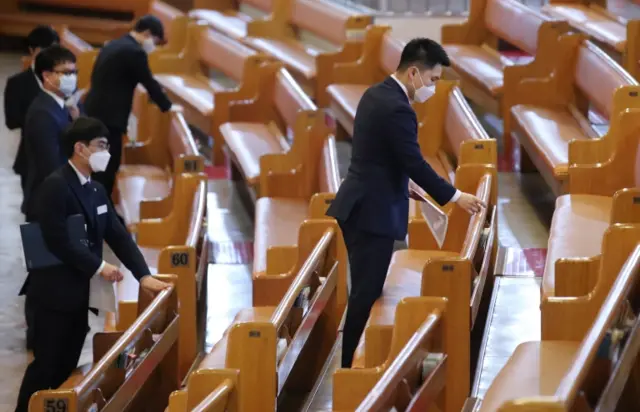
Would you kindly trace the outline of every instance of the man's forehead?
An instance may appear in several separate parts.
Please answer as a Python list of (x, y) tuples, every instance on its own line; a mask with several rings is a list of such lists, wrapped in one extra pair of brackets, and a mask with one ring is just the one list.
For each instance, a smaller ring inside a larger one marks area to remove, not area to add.
[(97, 137), (91, 140), (92, 143), (99, 143), (97, 144), (104, 143), (108, 143), (108, 139), (105, 137)]
[(76, 68), (76, 63), (72, 62), (64, 62), (56, 65), (55, 64), (54, 70), (72, 70)]

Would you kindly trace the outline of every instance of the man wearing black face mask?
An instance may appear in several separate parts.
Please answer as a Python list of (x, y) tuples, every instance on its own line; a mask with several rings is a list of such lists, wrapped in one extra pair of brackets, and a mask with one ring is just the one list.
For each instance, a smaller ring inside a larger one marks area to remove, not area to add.
[(354, 353), (369, 316), (372, 306), (381, 294), (392, 255), (395, 240), (402, 240), (407, 236), (409, 197), (409, 179), (411, 179), (441, 205), (452, 202), (471, 213), (479, 211), (484, 204), (473, 195), (461, 192), (437, 175), (422, 156), (417, 139), (417, 117), (411, 105), (412, 100), (422, 103), (432, 95), (434, 82), (440, 78), (443, 66), (449, 66), (449, 59), (442, 46), (430, 39), (418, 38), (407, 43), (402, 53), (397, 71), (382, 82), (369, 88), (360, 100), (355, 117), (352, 154), (348, 173), (326, 214), (337, 219), (343, 235), (349, 258), (351, 285), (343, 334), (342, 367), (350, 369)]

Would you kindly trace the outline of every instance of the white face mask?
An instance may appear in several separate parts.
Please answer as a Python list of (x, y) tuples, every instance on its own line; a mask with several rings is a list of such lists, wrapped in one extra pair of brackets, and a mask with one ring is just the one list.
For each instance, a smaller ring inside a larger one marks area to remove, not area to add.
[(435, 94), (435, 85), (428, 86), (430, 87), (425, 86), (421, 76), (418, 73), (417, 77), (420, 79), (421, 87), (416, 87), (415, 83), (412, 79), (412, 84), (414, 88), (414, 101), (418, 103), (423, 103), (427, 101), (431, 97)]
[(66, 97), (69, 97), (76, 91), (77, 87), (77, 75), (73, 74), (66, 74), (60, 77), (59, 91)]
[(153, 38), (145, 38), (142, 43), (142, 46), (145, 51), (145, 52), (150, 53), (154, 51), (156, 46), (154, 41)]
[(110, 160), (110, 153), (105, 150), (92, 153), (89, 158), (89, 163), (91, 168), (93, 172), (103, 172), (105, 171)]

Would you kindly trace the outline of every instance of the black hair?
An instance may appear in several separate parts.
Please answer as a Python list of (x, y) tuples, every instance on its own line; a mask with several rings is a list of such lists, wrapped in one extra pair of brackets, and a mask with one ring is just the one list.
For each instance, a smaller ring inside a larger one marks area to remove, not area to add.
[(440, 44), (433, 40), (426, 38), (414, 38), (405, 45), (400, 58), (400, 62), (398, 66), (399, 71), (405, 70), (411, 66), (418, 66), (419, 70), (432, 69), (438, 64), (445, 67), (450, 66), (450, 60), (445, 50)]
[(37, 77), (42, 81), (43, 81), (42, 73), (46, 71), (53, 71), (57, 65), (67, 63), (76, 63), (76, 56), (68, 49), (59, 45), (54, 45), (44, 49), (36, 56), (35, 61), (34, 70)]
[(164, 41), (164, 28), (162, 23), (156, 16), (150, 15), (145, 15), (136, 21), (135, 25), (133, 30), (138, 33), (149, 31), (151, 35), (158, 38), (162, 41)]
[(80, 116), (69, 125), (67, 127), (63, 132), (61, 140), (61, 148), (65, 157), (70, 158), (74, 152), (74, 147), (76, 143), (81, 142), (88, 145), (94, 139), (108, 136), (108, 129), (101, 121), (95, 118), (83, 116)]
[(30, 49), (34, 49), (38, 48), (43, 49), (60, 42), (59, 34), (50, 26), (43, 25), (39, 25), (30, 32), (27, 37), (27, 47)]

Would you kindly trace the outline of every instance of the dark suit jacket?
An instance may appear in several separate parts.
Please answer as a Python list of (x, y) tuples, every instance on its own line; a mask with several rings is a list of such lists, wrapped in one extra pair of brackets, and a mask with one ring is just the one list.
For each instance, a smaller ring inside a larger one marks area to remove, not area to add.
[[(4, 103), (5, 123), (8, 129), (12, 130), (16, 129), (20, 129), (24, 130), (25, 121), (27, 112), (32, 102), (41, 90), (34, 74), (33, 70), (29, 68), (9, 78), (6, 84), (4, 95)], [(20, 175), (24, 184), (28, 167), (24, 139), (21, 138), (13, 168), (16, 174)]]
[(66, 162), (67, 158), (62, 154), (60, 146), (60, 139), (63, 131), (71, 123), (71, 117), (67, 107), (62, 107), (47, 92), (41, 91), (34, 100), (27, 113), (25, 126), (23, 130), (28, 166), (28, 174), (22, 207), (22, 211), (27, 217), (28, 222), (33, 218), (33, 196), (37, 188), (46, 177)]
[(149, 67), (147, 54), (137, 42), (129, 34), (120, 38), (112, 41), (102, 48), (95, 63), (91, 78), (91, 87), (85, 100), (85, 108), (88, 115), (97, 118), (114, 130), (126, 131), (135, 89), (138, 84), (143, 84), (150, 97), (160, 108), (163, 112), (170, 109), (171, 103), (159, 84), (154, 78)]
[(353, 223), (358, 229), (382, 236), (392, 237), (399, 240), (404, 239), (407, 233), (408, 217), (408, 182), (410, 178), (421, 187), (437, 202), (443, 206), (455, 195), (456, 189), (438, 175), (423, 158), (417, 140), (417, 121), (415, 113), (406, 94), (394, 79), (389, 76), (386, 80), (369, 88), (364, 94), (358, 105), (355, 118), (351, 161), (347, 175), (326, 214), (344, 222)]
[[(47, 248), (65, 265), (29, 273), (29, 285), (27, 291), (30, 300), (36, 304), (53, 310), (64, 311), (86, 310), (89, 306), (89, 294), (90, 280), (101, 264), (104, 240), (108, 244), (115, 254), (133, 274), (139, 280), (150, 272), (145, 260), (132, 238), (119, 220), (102, 185), (97, 182), (89, 182), (83, 187), (72, 167), (67, 163), (49, 176), (38, 189), (36, 214)], [(67, 229), (67, 217), (81, 213), (85, 218), (90, 246), (86, 248), (70, 242)], [(103, 213), (98, 214), (98, 208), (103, 209)]]

